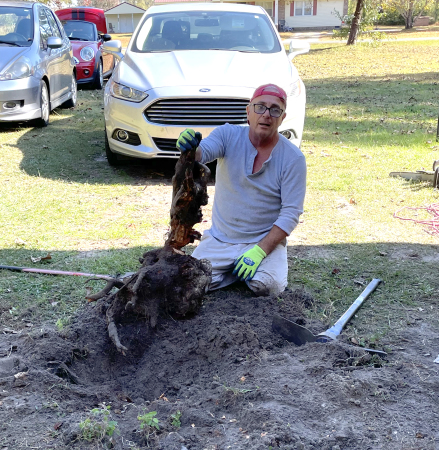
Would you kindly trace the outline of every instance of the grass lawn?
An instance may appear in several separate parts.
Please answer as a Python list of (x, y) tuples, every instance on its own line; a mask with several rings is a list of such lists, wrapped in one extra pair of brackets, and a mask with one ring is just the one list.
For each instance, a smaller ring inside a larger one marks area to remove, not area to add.
[[(317, 300), (312, 314), (331, 323), (355, 300), (370, 278), (381, 278), (385, 282), (368, 302), (367, 312), (363, 310), (348, 332), (358, 340), (371, 343), (412, 322), (410, 310), (424, 311), (426, 320), (438, 322), (437, 307), (439, 280), (437, 273), (439, 237), (427, 233), (422, 225), (393, 218), (394, 212), (405, 206), (419, 207), (439, 203), (439, 193), (426, 183), (417, 183), (389, 177), (391, 171), (430, 169), (434, 160), (439, 158), (439, 144), (435, 142), (438, 110), (439, 63), (435, 57), (437, 41), (392, 42), (376, 47), (360, 45), (354, 47), (314, 44), (310, 53), (296, 58), (295, 63), (306, 85), (308, 100), (303, 146), (308, 166), (308, 189), (303, 220), (290, 238), (290, 287), (304, 287)], [(172, 162), (132, 163), (120, 169), (109, 168), (104, 156), (102, 91), (81, 90), (77, 109), (56, 109), (51, 116), (51, 124), (44, 129), (12, 125), (0, 125), (0, 222), (2, 229), (0, 240), (1, 264), (113, 274), (136, 270), (137, 258), (146, 250), (162, 244), (167, 229), (171, 192)], [(102, 287), (102, 282), (73, 277), (57, 277), (0, 271), (0, 321), (14, 328), (24, 327), (27, 320), (48, 319), (63, 326), (75, 310), (85, 303), (86, 284), (96, 291)], [(430, 217), (423, 211), (411, 212), (417, 220)], [(32, 261), (49, 253), (52, 259), (44, 262)], [(208, 221), (211, 203), (204, 213)], [(212, 185), (209, 190), (212, 199), (215, 190)]]
[(111, 34), (113, 40), (120, 40), (123, 48), (127, 47), (132, 35), (132, 33), (126, 33), (122, 34)]

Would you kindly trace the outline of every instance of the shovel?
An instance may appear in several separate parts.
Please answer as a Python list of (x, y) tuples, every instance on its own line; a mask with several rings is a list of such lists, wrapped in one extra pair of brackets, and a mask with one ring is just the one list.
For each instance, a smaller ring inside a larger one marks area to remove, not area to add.
[[(346, 324), (372, 292), (373, 292), (381, 281), (380, 279), (373, 279), (355, 301), (333, 326), (325, 331), (317, 335), (315, 335), (308, 329), (278, 315), (273, 316), (272, 327), (273, 331), (278, 333), (287, 340), (299, 346), (303, 345), (307, 342), (318, 342), (325, 343), (332, 340), (336, 340), (338, 335), (339, 335)], [(361, 347), (363, 350), (383, 356), (387, 355), (387, 353), (379, 350), (363, 348)]]

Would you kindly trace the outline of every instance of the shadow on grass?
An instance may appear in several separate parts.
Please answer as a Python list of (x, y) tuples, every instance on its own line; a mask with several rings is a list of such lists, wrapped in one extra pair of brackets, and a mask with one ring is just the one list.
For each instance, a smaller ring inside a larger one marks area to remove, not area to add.
[(52, 121), (47, 128), (34, 128), (32, 123), (14, 124), (0, 124), (0, 133), (19, 131), (25, 129), (25, 133), (20, 136), (16, 142), (2, 144), (5, 150), (18, 148), (23, 153), (23, 158), (20, 163), (20, 169), (30, 176), (61, 180), (68, 182), (94, 184), (170, 184), (174, 171), (176, 160), (172, 159), (156, 159), (152, 160), (136, 159), (129, 159), (124, 164), (117, 168), (110, 167), (105, 156), (103, 114), (98, 100), (91, 98), (90, 94), (97, 91), (84, 90), (82, 94), (88, 97), (88, 102), (83, 102), (74, 110), (60, 111), (61, 114), (73, 113), (73, 117), (67, 117)]
[[(344, 79), (334, 78), (307, 81), (307, 114), (303, 139), (323, 145), (343, 140), (343, 144), (368, 145), (387, 145), (405, 148), (425, 137), (426, 129), (432, 131), (437, 121), (437, 105), (431, 100), (437, 97), (436, 74), (428, 73), (418, 73), (407, 75), (390, 75), (385, 77)], [(144, 160), (134, 159), (116, 169), (109, 166), (105, 158), (103, 104), (100, 91), (85, 90), (80, 93), (77, 107), (72, 110), (57, 109), (52, 115), (53, 119), (48, 128), (33, 128), (31, 124), (1, 124), (0, 133), (26, 129), (16, 142), (3, 144), (3, 149), (17, 148), (24, 154), (20, 164), (20, 169), (31, 176), (77, 183), (98, 184), (170, 184), (174, 172), (175, 160), (165, 159)], [(428, 138), (433, 140), (435, 135), (431, 134)]]
[[(425, 245), (379, 242), (367, 244), (350, 244), (307, 246), (288, 246), (289, 277), (289, 287), (305, 289), (315, 300), (315, 311), (317, 315), (329, 316), (338, 315), (351, 304), (368, 283), (374, 278), (380, 278), (383, 283), (372, 301), (384, 314), (392, 304), (406, 309), (417, 302), (430, 305), (437, 301), (439, 282), (437, 275), (438, 254), (436, 245)], [(11, 309), (18, 312), (30, 307), (35, 308), (36, 320), (48, 318), (66, 317), (85, 304), (86, 285), (96, 292), (104, 287), (105, 280), (89, 280), (90, 277), (58, 276), (0, 270), (0, 320), (10, 319)], [(24, 249), (1, 249), (1, 264), (5, 265), (109, 275), (113, 276), (137, 271), (140, 266), (138, 258), (152, 247), (136, 247), (124, 249), (113, 249), (82, 252), (52, 252), (48, 249), (37, 252)], [(31, 263), (31, 257), (46, 256), (49, 251), (52, 259), (45, 263)], [(240, 292), (248, 290), (239, 282), (233, 286)], [(194, 246), (188, 246), (187, 253), (192, 253)]]

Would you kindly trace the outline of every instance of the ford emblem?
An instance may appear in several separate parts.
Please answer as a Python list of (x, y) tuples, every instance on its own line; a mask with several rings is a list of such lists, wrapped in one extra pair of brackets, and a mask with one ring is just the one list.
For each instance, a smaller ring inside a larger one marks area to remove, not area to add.
[(206, 88), (203, 88), (198, 91), (200, 92), (204, 92), (202, 93), (206, 92), (210, 92), (210, 89)]

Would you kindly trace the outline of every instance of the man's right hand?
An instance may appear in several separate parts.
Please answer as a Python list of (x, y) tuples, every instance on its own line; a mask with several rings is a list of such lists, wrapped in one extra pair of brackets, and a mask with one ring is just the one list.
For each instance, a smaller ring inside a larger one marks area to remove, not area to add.
[(185, 129), (180, 135), (177, 141), (176, 146), (182, 153), (192, 149), (196, 149), (201, 141), (202, 137), (201, 133), (197, 132), (191, 129)]

